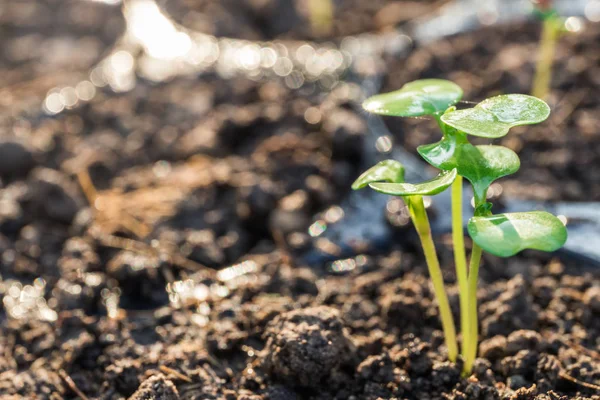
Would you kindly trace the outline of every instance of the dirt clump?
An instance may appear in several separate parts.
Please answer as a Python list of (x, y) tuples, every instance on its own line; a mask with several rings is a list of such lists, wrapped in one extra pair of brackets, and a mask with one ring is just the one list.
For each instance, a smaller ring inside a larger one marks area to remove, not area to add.
[(291, 311), (278, 316), (269, 324), (265, 333), (266, 340), (264, 366), (275, 376), (294, 385), (310, 386), (333, 374), (341, 367), (352, 360), (352, 344), (346, 332), (338, 311), (328, 307), (321, 306), (312, 308)]

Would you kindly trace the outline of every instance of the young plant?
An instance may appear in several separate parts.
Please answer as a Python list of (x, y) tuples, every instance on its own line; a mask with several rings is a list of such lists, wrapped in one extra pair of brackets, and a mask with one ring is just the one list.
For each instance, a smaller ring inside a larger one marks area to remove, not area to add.
[(333, 27), (334, 7), (333, 0), (308, 0), (308, 12), (312, 30), (314, 35), (323, 36), (331, 34)]
[(532, 95), (543, 99), (547, 98), (549, 92), (552, 73), (552, 68), (555, 51), (556, 43), (561, 34), (565, 31), (565, 21), (556, 11), (552, 6), (552, 0), (536, 0), (535, 15), (542, 20), (542, 30), (539, 45), (538, 56), (532, 89)]
[[(437, 121), (443, 137), (437, 143), (422, 145), (417, 149), (422, 158), (442, 172), (430, 181), (414, 184), (404, 183), (404, 169), (400, 161), (390, 160), (381, 162), (364, 173), (353, 183), (353, 190), (369, 186), (378, 192), (402, 197), (406, 203), (422, 245), (439, 308), (449, 359), (455, 362), (458, 351), (454, 325), (422, 197), (437, 194), (452, 186), (452, 232), (455, 266), (460, 298), (460, 317), (462, 337), (461, 355), (464, 361), (464, 374), (470, 374), (477, 352), (478, 331), (477, 310), (477, 282), (482, 250), (501, 257), (511, 256), (526, 248), (553, 252), (565, 243), (567, 235), (566, 228), (560, 220), (549, 213), (540, 211), (499, 214), (492, 214), (492, 204), (487, 201), (487, 191), (495, 180), (516, 172), (520, 166), (519, 158), (511, 149), (494, 145), (471, 145), (469, 136), (493, 139), (506, 135), (511, 127), (542, 122), (548, 117), (550, 110), (546, 103), (532, 96), (515, 94), (492, 97), (469, 109), (458, 110), (453, 106), (462, 98), (462, 89), (452, 82), (435, 79), (427, 79), (409, 83), (397, 91), (368, 98), (362, 106), (368, 111), (382, 115), (406, 117), (431, 116)], [(470, 262), (467, 266), (462, 211), (463, 178), (469, 181), (473, 188), (474, 198), (474, 214), (468, 223), (468, 232), (473, 241)]]

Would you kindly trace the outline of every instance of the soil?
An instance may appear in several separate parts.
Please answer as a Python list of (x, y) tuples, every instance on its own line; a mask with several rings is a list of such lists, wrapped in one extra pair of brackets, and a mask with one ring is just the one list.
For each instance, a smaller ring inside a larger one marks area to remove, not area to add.
[[(253, 40), (261, 40), (284, 39), (325, 41), (350, 35), (388, 31), (425, 16), (445, 3), (445, 0), (401, 1), (395, 0), (375, 0), (366, 2), (359, 0), (330, 0), (333, 7), (333, 16), (330, 27), (325, 30), (312, 28), (309, 7), (310, 0), (186, 0), (182, 1), (168, 0), (157, 0), (158, 5), (172, 18), (179, 23), (193, 30), (217, 36)], [(323, 0), (321, 4), (327, 3)]]
[[(479, 310), (481, 321), (480, 357), (470, 378), (460, 377), (460, 364), (448, 363), (432, 290), (412, 231), (400, 231), (398, 247), (385, 254), (357, 256), (340, 264), (305, 266), (297, 255), (311, 245), (307, 230), (315, 213), (330, 210), (334, 216), (360, 166), (365, 122), (349, 105), (353, 91), (342, 85), (330, 94), (292, 90), (278, 82), (254, 82), (240, 78), (224, 81), (209, 75), (200, 79), (180, 77), (159, 85), (141, 81), (131, 92), (118, 94), (102, 91), (90, 102), (52, 117), (31, 117), (34, 112), (19, 105), (2, 113), (0, 152), (0, 399), (17, 399), (278, 399), (597, 399), (600, 376), (600, 271), (579, 263), (533, 252), (508, 260), (486, 257), (482, 269)], [(453, 312), (459, 313), (451, 251), (443, 244), (440, 248)]]
[(38, 110), (41, 102), (48, 91), (55, 87), (65, 86), (86, 78), (90, 70), (106, 53), (124, 32), (125, 22), (119, 6), (109, 6), (101, 2), (69, 0), (23, 0), (3, 2), (0, 15), (0, 112), (3, 116), (9, 111), (20, 113), (31, 108)]
[[(557, 44), (549, 102), (552, 108), (551, 117), (542, 124), (512, 129), (509, 134), (494, 143), (505, 145), (520, 154), (522, 164), (520, 172), (501, 181), (506, 193), (513, 197), (542, 200), (600, 201), (600, 170), (589, 166), (600, 164), (600, 104), (598, 100), (600, 89), (598, 59), (600, 52), (600, 24), (588, 22), (582, 32), (565, 34)], [(484, 28), (474, 33), (458, 35), (415, 49), (407, 59), (390, 62), (389, 74), (383, 91), (396, 90), (405, 83), (419, 78), (443, 78), (452, 80), (464, 89), (464, 101), (477, 102), (494, 95), (506, 93), (529, 93), (533, 79), (540, 26), (538, 22)], [(388, 123), (397, 140), (409, 149), (414, 150), (418, 145), (439, 140), (438, 130), (433, 124), (420, 120), (389, 119)], [(473, 104), (462, 104), (461, 107), (469, 107)]]
[[(284, 253), (274, 251), (246, 256), (245, 262), (221, 271), (218, 279), (208, 279), (202, 274), (193, 274), (171, 286), (171, 303), (148, 310), (118, 310), (112, 318), (107, 295), (92, 293), (96, 286), (81, 282), (93, 282), (101, 286), (111, 281), (100, 272), (80, 272), (84, 277), (54, 286), (47, 304), (65, 294), (72, 305), (59, 301), (57, 321), (45, 321), (34, 318), (9, 319), (3, 323), (0, 387), (6, 398), (76, 398), (73, 387), (96, 399), (327, 399), (338, 398), (373, 399), (588, 399), (597, 398), (597, 390), (573, 383), (572, 378), (591, 384), (600, 380), (598, 344), (600, 307), (600, 277), (556, 260), (528, 258), (509, 261), (486, 260), (479, 294), (482, 338), (473, 376), (466, 378), (460, 377), (460, 366), (447, 362), (431, 289), (420, 257), (397, 251), (385, 256), (356, 258), (356, 269), (337, 276), (330, 271), (291, 266)], [(61, 258), (89, 262), (90, 248), (79, 243), (79, 253), (65, 254)], [(454, 312), (458, 309), (457, 289), (451, 285), (450, 298)], [(7, 281), (5, 296), (13, 298), (16, 283)], [(454, 281), (450, 270), (446, 281)], [(72, 379), (72, 387), (62, 376)], [(34, 292), (26, 287), (20, 293)]]

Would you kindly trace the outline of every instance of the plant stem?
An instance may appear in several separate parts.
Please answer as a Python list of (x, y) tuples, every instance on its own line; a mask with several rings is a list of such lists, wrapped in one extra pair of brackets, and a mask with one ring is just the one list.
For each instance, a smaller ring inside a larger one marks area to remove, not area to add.
[(469, 321), (469, 337), (470, 343), (465, 361), (463, 373), (470, 374), (477, 354), (478, 344), (477, 293), (477, 286), (479, 269), (482, 253), (482, 249), (474, 242), (470, 260), (468, 281), (469, 311), (468, 315)]
[(309, 15), (312, 28), (314, 34), (322, 36), (331, 34), (333, 27), (333, 22), (334, 6), (332, 0), (308, 0)]
[(455, 362), (458, 354), (458, 349), (454, 322), (447, 295), (445, 290), (442, 272), (440, 266), (432, 236), (428, 217), (425, 208), (422, 196), (411, 196), (406, 198), (413, 223), (418, 233), (422, 245), (431, 279), (433, 284), (435, 296), (438, 303), (439, 310), (447, 348), (450, 361)]
[(560, 32), (560, 24), (556, 17), (550, 16), (544, 19), (543, 24), (542, 33), (539, 46), (539, 52), (532, 90), (532, 95), (541, 99), (545, 99), (549, 93), (553, 62), (556, 42)]
[(468, 277), (467, 262), (464, 241), (463, 212), (462, 208), (463, 184), (463, 180), (462, 176), (457, 176), (452, 186), (452, 227), (453, 249), (457, 280), (459, 288), (460, 304), (460, 314), (462, 338), (462, 346), (461, 353), (464, 360), (468, 353), (468, 347), (471, 343), (470, 339), (469, 320), (468, 316), (469, 310), (468, 285)]

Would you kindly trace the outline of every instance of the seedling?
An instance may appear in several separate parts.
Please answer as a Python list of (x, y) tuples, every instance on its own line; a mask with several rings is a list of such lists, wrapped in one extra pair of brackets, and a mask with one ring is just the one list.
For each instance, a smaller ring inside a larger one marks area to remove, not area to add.
[[(367, 111), (383, 115), (405, 117), (431, 116), (438, 122), (442, 135), (440, 142), (419, 146), (418, 153), (430, 164), (442, 171), (437, 177), (429, 181), (413, 184), (404, 182), (404, 169), (401, 163), (395, 160), (382, 161), (362, 174), (353, 184), (353, 190), (368, 186), (381, 193), (402, 197), (407, 204), (411, 218), (420, 239), (437, 300), (449, 359), (454, 362), (458, 355), (456, 332), (422, 196), (433, 196), (451, 187), (452, 234), (455, 266), (460, 295), (460, 316), (462, 336), (461, 354), (464, 361), (464, 374), (470, 374), (477, 352), (478, 329), (477, 312), (477, 282), (482, 250), (501, 257), (509, 257), (525, 249), (556, 251), (566, 242), (567, 234), (564, 224), (550, 213), (539, 211), (499, 214), (492, 214), (492, 204), (487, 201), (487, 190), (495, 180), (517, 172), (520, 166), (519, 156), (506, 147), (493, 145), (474, 145), (469, 142), (469, 136), (493, 139), (505, 136), (512, 127), (540, 123), (549, 116), (550, 110), (545, 102), (532, 96), (517, 94), (502, 95), (490, 98), (469, 109), (459, 110), (454, 106), (462, 97), (462, 89), (452, 82), (435, 79), (427, 79), (409, 83), (397, 91), (372, 97), (366, 100), (363, 106)], [(473, 217), (468, 221), (468, 232), (473, 241), (470, 261), (467, 267), (462, 210), (463, 178), (471, 183), (474, 195)]]
[(315, 35), (322, 36), (331, 34), (333, 28), (334, 6), (332, 0), (308, 0), (308, 12), (312, 30)]
[(569, 28), (565, 29), (565, 19), (561, 17), (553, 7), (552, 0), (534, 0), (535, 5), (534, 12), (537, 17), (542, 20), (542, 30), (539, 43), (538, 57), (532, 90), (532, 95), (544, 99), (546, 98), (550, 90), (550, 85), (552, 73), (552, 68), (556, 44), (561, 35)]

